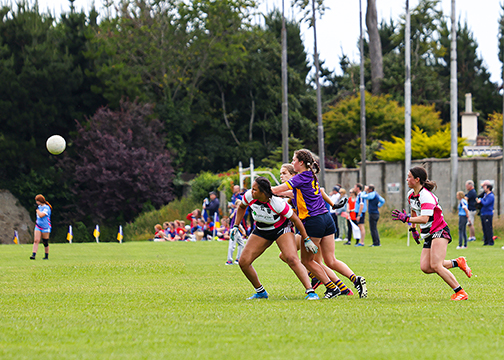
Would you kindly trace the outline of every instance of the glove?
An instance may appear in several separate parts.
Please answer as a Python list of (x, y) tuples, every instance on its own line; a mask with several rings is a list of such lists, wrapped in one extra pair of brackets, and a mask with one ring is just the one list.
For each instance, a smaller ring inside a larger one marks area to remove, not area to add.
[(304, 243), (305, 249), (309, 252), (313, 252), (311, 253), (315, 254), (318, 252), (318, 248), (308, 236), (305, 240), (304, 238)]
[(399, 220), (403, 222), (404, 223), (409, 222), (410, 217), (411, 216), (407, 214), (403, 208), (402, 212), (401, 213), (400, 211), (396, 209), (392, 211), (392, 219), (395, 220)]
[(409, 231), (411, 232), (413, 237), (417, 244), (420, 244), (420, 235), (418, 231), (417, 232), (416, 228), (412, 228), (410, 227)]
[(335, 204), (333, 204), (332, 209), (335, 210), (339, 209), (345, 206), (348, 200), (347, 198), (344, 198), (340, 200)]
[(230, 238), (232, 241), (236, 241), (237, 237), (237, 235), (239, 232), (239, 227), (235, 225), (230, 232)]

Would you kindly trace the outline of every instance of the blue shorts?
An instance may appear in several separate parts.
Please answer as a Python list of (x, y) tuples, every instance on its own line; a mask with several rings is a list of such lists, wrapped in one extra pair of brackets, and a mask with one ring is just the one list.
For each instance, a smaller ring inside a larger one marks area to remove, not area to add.
[(303, 220), (303, 224), (309, 237), (317, 238), (321, 238), (325, 236), (334, 235), (336, 230), (334, 222), (331, 215), (329, 213), (325, 213), (312, 217), (308, 217)]
[(35, 231), (40, 231), (42, 233), (51, 233), (51, 227), (47, 228), (42, 228), (38, 226), (35, 226)]

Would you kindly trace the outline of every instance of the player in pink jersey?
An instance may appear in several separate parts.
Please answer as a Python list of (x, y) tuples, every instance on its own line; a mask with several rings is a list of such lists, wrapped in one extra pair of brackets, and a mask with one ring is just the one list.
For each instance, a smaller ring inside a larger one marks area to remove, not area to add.
[[(465, 257), (461, 257), (451, 260), (445, 260), (448, 244), (452, 241), (449, 228), (443, 217), (442, 209), (438, 202), (438, 199), (431, 191), (437, 187), (435, 182), (428, 179), (426, 170), (421, 167), (414, 167), (408, 172), (407, 183), (411, 190), (408, 194), (408, 201), (411, 207), (411, 216), (404, 211), (394, 210), (392, 213), (393, 220), (399, 220), (405, 223), (411, 223), (410, 229), (416, 242), (419, 243), (421, 237), (424, 241), (423, 249), (421, 254), (420, 265), (422, 271), (427, 274), (436, 273), (456, 292), (451, 296), (451, 300), (467, 300), (468, 296), (457, 281), (455, 277), (448, 269), (458, 267), (465, 272), (468, 277), (472, 277), (472, 272), (466, 261)], [(416, 224), (420, 224), (421, 234), (416, 229)]]
[(301, 221), (285, 201), (273, 195), (269, 180), (263, 177), (257, 177), (254, 182), (251, 189), (243, 195), (243, 201), (237, 209), (235, 224), (229, 235), (233, 241), (239, 232), (238, 225), (241, 221), (247, 208), (250, 207), (256, 226), (249, 238), (241, 255), (239, 261), (240, 268), (256, 290), (255, 294), (247, 299), (263, 299), (268, 298), (268, 294), (259, 280), (257, 273), (252, 264), (265, 250), (275, 242), (284, 255), (288, 264), (295, 273), (306, 289), (306, 299), (315, 300), (319, 298), (312, 288), (310, 279), (305, 268), (301, 263), (297, 255), (297, 251), (293, 233), (289, 223), (289, 219), (297, 226), (306, 242), (311, 242)]

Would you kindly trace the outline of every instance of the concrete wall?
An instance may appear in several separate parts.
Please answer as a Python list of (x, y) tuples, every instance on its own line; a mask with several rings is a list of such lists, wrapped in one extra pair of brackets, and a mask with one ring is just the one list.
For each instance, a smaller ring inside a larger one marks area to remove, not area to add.
[[(394, 208), (403, 208), (406, 204), (406, 195), (407, 191), (406, 174), (403, 162), (372, 161), (366, 163), (367, 184), (374, 184), (377, 192), (385, 198), (389, 207)], [(473, 180), (478, 194), (481, 190), (479, 185), (485, 180), (490, 180), (493, 184), (493, 190), (496, 199), (495, 210), (498, 215), (503, 212), (504, 204), (501, 200), (501, 175), (502, 157), (489, 158), (484, 157), (476, 158), (460, 158), (458, 164), (458, 181), (457, 190), (466, 192), (465, 185), (466, 180)], [(450, 205), (451, 169), (450, 159), (432, 159), (412, 160), (412, 166), (423, 166), (428, 171), (428, 177), (436, 182), (439, 187), (434, 192), (438, 196), (441, 206), (445, 209), (449, 209)], [(330, 191), (335, 184), (339, 184), (348, 191), (355, 183), (360, 182), (360, 174), (359, 169), (326, 169), (326, 190)]]

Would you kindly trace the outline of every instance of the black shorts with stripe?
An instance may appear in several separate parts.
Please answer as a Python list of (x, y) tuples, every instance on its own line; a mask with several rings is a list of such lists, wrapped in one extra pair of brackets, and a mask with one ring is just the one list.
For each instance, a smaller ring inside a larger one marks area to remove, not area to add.
[(424, 239), (424, 243), (423, 248), (427, 248), (430, 249), (432, 245), (432, 240), (438, 238), (444, 238), (448, 240), (448, 245), (452, 240), (450, 230), (448, 226), (446, 226), (442, 229), (437, 231), (437, 232), (430, 234)]
[(291, 227), (289, 226), (289, 222), (285, 221), (283, 225), (278, 228), (271, 230), (262, 230), (256, 227), (253, 231), (252, 234), (263, 238), (270, 241), (275, 241), (282, 235), (286, 233), (291, 233), (293, 232)]

